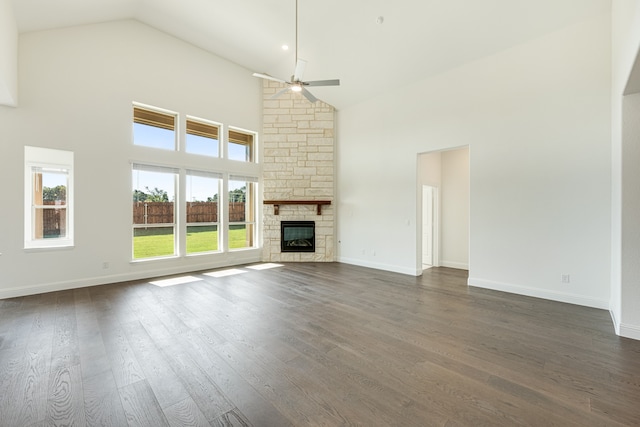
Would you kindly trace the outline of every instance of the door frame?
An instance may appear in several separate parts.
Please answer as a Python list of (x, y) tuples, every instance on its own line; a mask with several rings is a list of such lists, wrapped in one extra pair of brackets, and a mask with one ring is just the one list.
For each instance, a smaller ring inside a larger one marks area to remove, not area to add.
[(424, 202), (425, 188), (431, 188), (432, 200), (432, 237), (431, 245), (432, 261), (431, 266), (436, 267), (440, 266), (440, 189), (439, 187), (423, 184), (420, 199), (420, 265), (423, 266), (424, 246), (424, 234), (423, 225), (425, 221)]

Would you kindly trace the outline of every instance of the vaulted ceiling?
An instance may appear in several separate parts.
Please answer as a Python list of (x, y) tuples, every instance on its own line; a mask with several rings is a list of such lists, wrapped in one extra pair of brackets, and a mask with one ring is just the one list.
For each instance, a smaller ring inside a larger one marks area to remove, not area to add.
[[(502, 50), (579, 21), (609, 9), (611, 0), (299, 0), (298, 56), (308, 61), (304, 80), (341, 78), (341, 87), (314, 88), (315, 95), (340, 109), (399, 86), (405, 85)], [(295, 0), (11, 0), (19, 33), (123, 19), (135, 19), (209, 51), (247, 68), (247, 72), (263, 72), (288, 80), (294, 69), (295, 21)], [(280, 47), (286, 43), (293, 48), (286, 52)]]

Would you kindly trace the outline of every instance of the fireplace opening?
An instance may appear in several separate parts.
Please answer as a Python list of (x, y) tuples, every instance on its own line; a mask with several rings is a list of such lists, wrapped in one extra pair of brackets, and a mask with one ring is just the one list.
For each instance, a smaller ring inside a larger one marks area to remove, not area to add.
[(315, 221), (281, 221), (281, 252), (315, 252)]

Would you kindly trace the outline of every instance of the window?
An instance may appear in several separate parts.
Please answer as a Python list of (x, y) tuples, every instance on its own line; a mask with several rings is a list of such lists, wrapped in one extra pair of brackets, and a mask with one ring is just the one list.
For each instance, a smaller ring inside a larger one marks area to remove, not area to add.
[(176, 150), (176, 114), (167, 113), (143, 108), (134, 105), (133, 124), (133, 129), (134, 135), (133, 140), (135, 145), (157, 148), (168, 150)]
[(254, 162), (254, 135), (252, 134), (234, 130), (229, 130), (228, 135), (228, 157), (230, 160), (234, 160), (246, 162)]
[(187, 153), (203, 155), (214, 157), (219, 157), (219, 126), (217, 125), (198, 120), (188, 118), (186, 122), (186, 127), (185, 150)]
[(176, 255), (176, 217), (175, 213), (176, 185), (178, 170), (173, 168), (155, 166), (139, 164), (133, 164), (132, 179), (133, 213), (133, 260), (140, 259), (170, 256)]
[(229, 130), (220, 123), (139, 103), (133, 103), (133, 152), (136, 158), (132, 159), (131, 180), (132, 213), (131, 234), (132, 238), (131, 253), (133, 262), (166, 258), (203, 256), (208, 254), (215, 257), (233, 250), (258, 248), (257, 205), (257, 185), (261, 167), (258, 163), (257, 133), (236, 128)]
[(222, 175), (210, 172), (187, 170), (186, 177), (186, 219), (187, 223), (186, 244), (186, 253), (191, 254), (218, 251), (220, 246), (219, 231), (219, 192)]
[(41, 248), (73, 246), (73, 152), (26, 146), (25, 151), (25, 248)]
[(256, 247), (256, 196), (257, 178), (230, 175), (228, 185), (228, 203), (229, 225), (228, 233), (229, 249), (236, 249)]

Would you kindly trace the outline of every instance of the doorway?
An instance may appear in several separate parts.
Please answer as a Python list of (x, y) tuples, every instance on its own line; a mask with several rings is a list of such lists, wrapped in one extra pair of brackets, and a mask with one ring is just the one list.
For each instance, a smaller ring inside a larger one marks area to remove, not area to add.
[(469, 266), (470, 173), (469, 160), (469, 147), (460, 147), (445, 150), (441, 150), (418, 154), (417, 199), (416, 241), (417, 245), (416, 266), (419, 272), (431, 267), (444, 267), (468, 270)]

